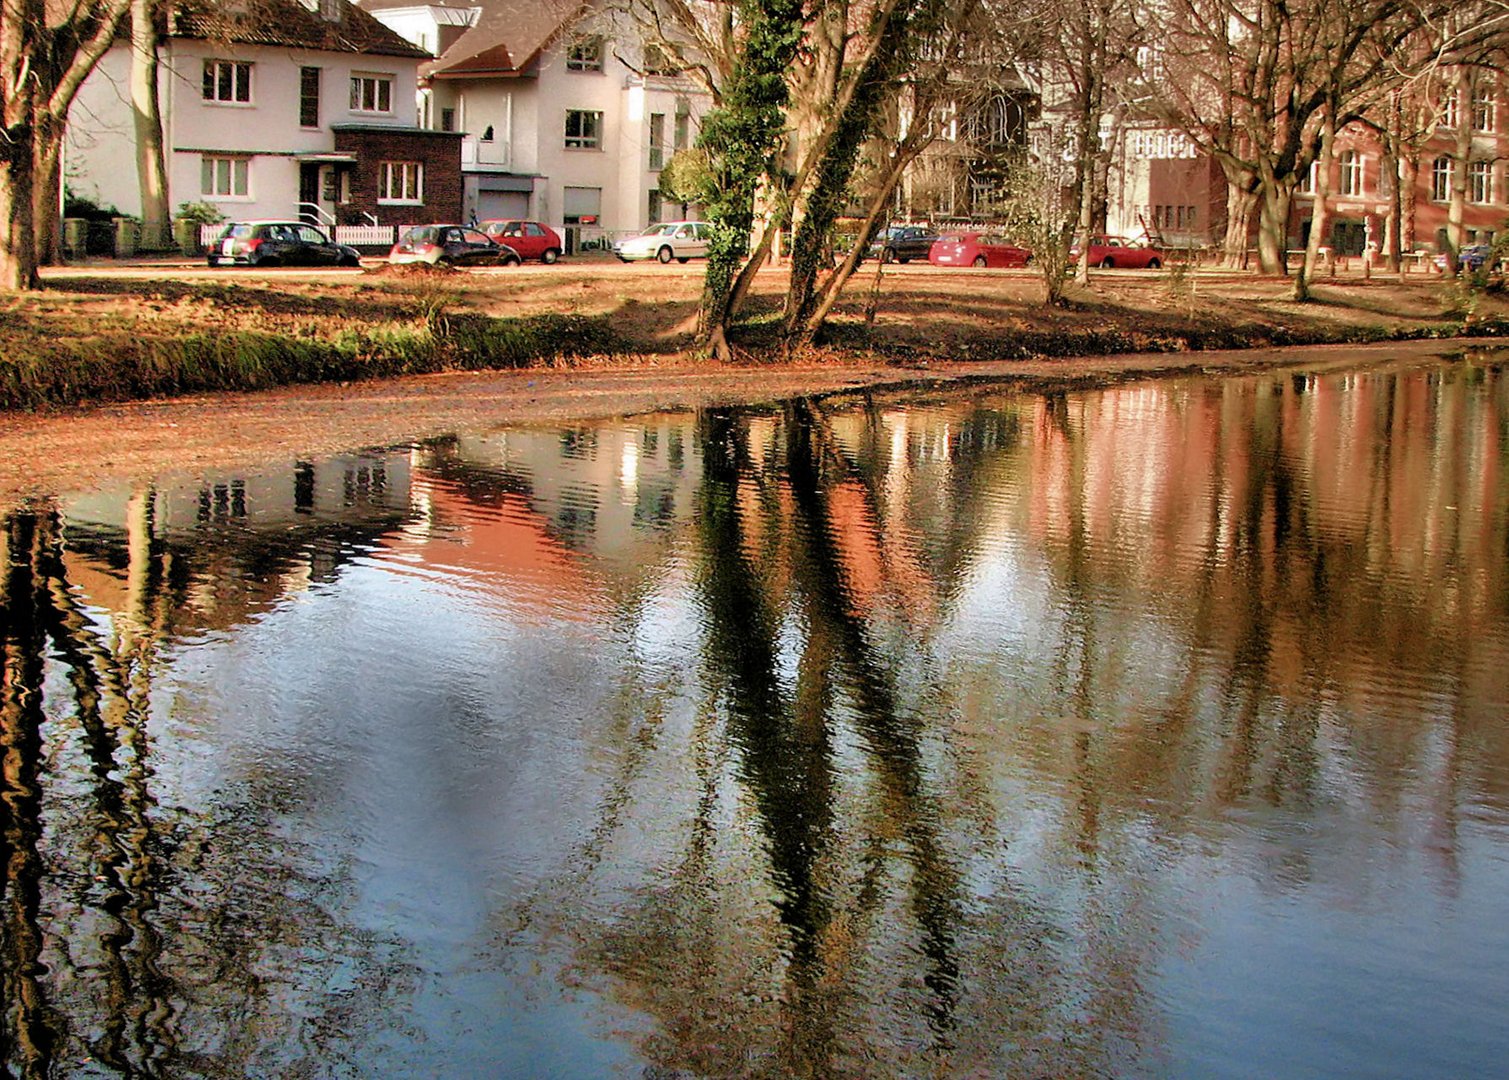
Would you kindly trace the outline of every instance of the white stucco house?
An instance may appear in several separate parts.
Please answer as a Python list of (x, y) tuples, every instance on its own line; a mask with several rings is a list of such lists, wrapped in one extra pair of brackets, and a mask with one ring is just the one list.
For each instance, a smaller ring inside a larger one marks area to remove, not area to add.
[[(385, 224), (456, 219), (461, 213), (460, 136), (419, 125), (414, 106), (420, 65), (432, 55), (344, 0), (174, 0), (159, 33), (161, 64), (159, 83), (171, 206), (205, 200), (232, 218), (303, 216), (327, 224)], [(121, 39), (88, 79), (70, 113), (64, 165), (65, 182), (76, 192), (133, 216), (142, 212), (136, 165), (137, 142), (129, 94), (131, 43)]]
[(420, 121), (432, 129), (461, 132), (463, 215), (480, 219), (527, 216), (564, 228), (569, 248), (637, 231), (650, 223), (684, 215), (686, 207), (662, 205), (658, 172), (676, 149), (691, 145), (711, 100), (695, 83), (652, 62), (632, 33), (618, 32), (606, 5), (558, 0), (358, 0), (361, 5), (409, 40), (441, 50), (438, 58), (421, 66)]

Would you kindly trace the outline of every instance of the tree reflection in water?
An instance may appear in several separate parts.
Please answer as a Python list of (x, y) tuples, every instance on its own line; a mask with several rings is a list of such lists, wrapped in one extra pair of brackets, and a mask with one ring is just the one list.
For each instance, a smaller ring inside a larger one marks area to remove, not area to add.
[[(587, 1024), (558, 1038), (632, 1043), (632, 1060), (701, 1076), (1130, 1075), (1161, 1072), (1172, 1017), (1167, 970), (1201, 950), (1213, 885), (1243, 878), (1296, 906), (1386, 907), (1393, 882), (1372, 851), (1419, 841), (1441, 898), (1463, 891), (1464, 833), (1509, 816), (1503, 668), (1509, 661), (1509, 404), (1501, 365), (1443, 364), (1438, 369), (1170, 382), (1055, 395), (808, 402), (539, 433), (441, 440), (335, 470), (307, 462), (268, 482), (238, 477), (201, 492), (191, 529), (169, 531), (150, 488), (128, 498), (118, 527), (85, 527), (49, 507), (9, 518), (3, 599), (4, 1067), (30, 1077), (84, 1069), (123, 1075), (359, 1074), (452, 1051), (435, 1032), (485, 1042), (464, 1056), (527, 1072), (519, 1048), (486, 1041), (528, 1023), (529, 1006), (580, 993)], [(401, 826), (476, 874), (480, 933), (439, 949), (370, 896), (371, 858)], [(221, 663), (204, 638), (250, 636), (260, 620), (274, 678), (289, 649), (313, 648), (319, 684), (286, 709), (183, 668)], [(327, 641), (316, 618), (286, 645), (294, 610), (328, 612), (355, 641)], [(533, 817), (509, 798), (466, 800), (505, 785), (559, 802)], [(348, 791), (371, 775), (413, 785), (364, 800)], [(256, 518), (269, 490), (285, 490), (291, 509)], [(427, 1011), (438, 999), (461, 1019), (449, 1029)], [(1239, 1029), (1233, 1053), (1274, 1040)], [(316, 749), (279, 742), (303, 723)]]
[[(129, 505), (125, 609), (108, 622), (82, 606), (65, 570), (61, 520), (55, 508), (13, 515), (5, 522), (7, 567), (0, 607), (4, 620), (3, 791), (3, 971), (6, 1008), (1, 1059), (9, 1076), (38, 1077), (101, 1070), (121, 1075), (243, 1075), (249, 1062), (320, 1076), (379, 1025), (408, 975), (388, 943), (364, 937), (329, 913), (334, 883), (299, 878), (259, 814), (233, 811), (214, 821), (156, 802), (149, 731), (154, 676), (185, 599), (169, 548), (154, 535), (150, 493), (141, 493)], [(319, 969), (342, 993), (308, 995)]]

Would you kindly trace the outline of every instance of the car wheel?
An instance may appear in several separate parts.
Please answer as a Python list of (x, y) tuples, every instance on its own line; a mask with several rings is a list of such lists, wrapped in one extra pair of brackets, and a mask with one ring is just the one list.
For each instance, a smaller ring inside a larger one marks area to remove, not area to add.
[(676, 261), (681, 264), (685, 264), (689, 262), (690, 256), (678, 256)]
[(672, 249), (668, 246), (664, 246), (657, 252), (657, 259), (662, 264), (669, 264), (674, 256)]
[(1149, 269), (1153, 269), (1155, 270), (1161, 268), (1161, 261), (1155, 257), (1149, 260), (1147, 265)]
[(542, 254), (541, 259), (544, 264), (554, 264), (559, 257), (559, 250), (552, 248), (548, 248)]
[(1104, 269), (1114, 269), (1116, 265), (1112, 257), (1107, 256), (1100, 262), (1100, 267)]
[(359, 258), (353, 257), (346, 257), (341, 260), (340, 265), (349, 268), (356, 268), (360, 266), (360, 262)]
[(987, 260), (985, 256), (981, 255), (975, 258), (973, 262), (973, 266), (979, 268), (983, 268), (987, 266)]
[(906, 256), (902, 256), (898, 254), (896, 258), (899, 263), (905, 264), (910, 261), (910, 257)]
[(504, 255), (499, 258), (498, 263), (501, 266), (516, 266), (521, 265), (521, 259), (515, 255)]

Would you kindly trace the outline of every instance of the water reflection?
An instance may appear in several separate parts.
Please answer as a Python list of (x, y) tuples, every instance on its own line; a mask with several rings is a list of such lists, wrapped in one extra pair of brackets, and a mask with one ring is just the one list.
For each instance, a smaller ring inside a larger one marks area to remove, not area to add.
[(5, 1065), (15, 1075), (484, 1074), (895, 1075), (1305, 1075), (1319, 1063), (1403, 1076), (1483, 1073), (1509, 1049), (1492, 1007), (1509, 989), (1509, 733), (1509, 383), (1501, 355), (1241, 380), (1179, 380), (1073, 393), (814, 402), (445, 440), (233, 476), (71, 496), (7, 521), (3, 730)]

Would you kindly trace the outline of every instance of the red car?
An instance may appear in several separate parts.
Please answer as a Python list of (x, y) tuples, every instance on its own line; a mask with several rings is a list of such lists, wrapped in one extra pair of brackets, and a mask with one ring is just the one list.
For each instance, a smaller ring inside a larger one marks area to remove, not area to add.
[(509, 220), (491, 220), (480, 223), (481, 230), (496, 242), (504, 244), (516, 251), (524, 260), (537, 259), (547, 264), (555, 263), (563, 251), (562, 239), (551, 227), (539, 222), (513, 219)]
[[(1105, 268), (1136, 268), (1157, 269), (1162, 266), (1165, 256), (1160, 249), (1135, 243), (1123, 237), (1099, 234), (1090, 236), (1089, 265)], [(1080, 241), (1076, 241), (1070, 251), (1071, 262), (1077, 261), (1081, 250)]]
[(945, 234), (934, 242), (929, 253), (929, 263), (940, 266), (1007, 267), (1025, 267), (1031, 262), (1032, 253), (1002, 237), (975, 233)]

